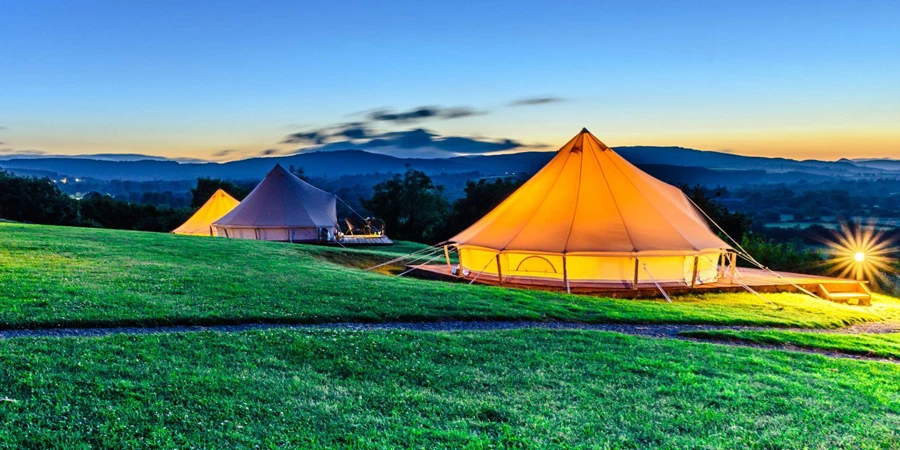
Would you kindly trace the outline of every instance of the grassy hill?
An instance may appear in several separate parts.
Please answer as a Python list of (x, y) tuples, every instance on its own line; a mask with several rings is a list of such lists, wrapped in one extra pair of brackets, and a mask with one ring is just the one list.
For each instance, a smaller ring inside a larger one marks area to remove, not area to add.
[(749, 294), (721, 294), (678, 297), (673, 304), (652, 300), (621, 300), (430, 281), (372, 273), (350, 266), (365, 267), (419, 247), (413, 244), (372, 250), (358, 250), (136, 232), (8, 224), (0, 224), (0, 328), (189, 324), (202, 325), (256, 322), (293, 323), (465, 320), (556, 320), (581, 322), (692, 323), (818, 327), (825, 328), (890, 319), (900, 319), (900, 301), (879, 296), (871, 309), (840, 305), (795, 294), (766, 295), (773, 305)]
[(842, 360), (810, 355), (625, 336), (606, 332), (525, 330), (497, 332), (428, 333), (277, 330), (234, 334), (207, 333), (0, 341), (0, 434), (0, 448), (121, 448), (469, 448), (896, 448), (900, 443), (897, 424), (900, 419), (900, 365)]
[[(149, 334), (94, 337), (0, 339), (0, 448), (184, 448), (189, 447), (516, 448), (895, 448), (900, 446), (900, 365), (763, 349), (631, 336), (599, 331), (536, 330), (436, 332), (281, 329), (264, 331)], [(359, 269), (421, 247), (410, 243), (379, 249), (347, 249), (117, 231), (51, 227), (0, 223), (0, 328), (179, 324), (371, 322), (462, 320), (548, 320), (592, 322), (747, 324), (823, 328), (900, 319), (900, 301), (877, 295), (872, 308), (845, 306), (792, 294), (768, 295), (774, 306), (750, 295), (722, 294), (676, 297), (673, 304), (652, 300), (619, 300), (409, 279)], [(751, 334), (720, 337), (759, 343), (780, 342), (834, 349), (868, 345), (887, 357), (896, 354), (892, 340), (808, 339), (788, 333), (759, 338)]]

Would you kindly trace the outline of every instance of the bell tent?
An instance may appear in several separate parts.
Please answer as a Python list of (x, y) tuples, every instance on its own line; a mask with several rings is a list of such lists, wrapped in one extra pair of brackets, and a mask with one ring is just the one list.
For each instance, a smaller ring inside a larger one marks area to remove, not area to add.
[(240, 202), (221, 189), (219, 189), (183, 224), (171, 232), (175, 234), (193, 235), (216, 236), (216, 231), (212, 225), (217, 220), (221, 218), (237, 206)]
[(552, 160), (498, 206), (477, 222), (448, 241), (459, 253), (460, 275), (473, 278), (483, 273), (496, 279), (501, 283), (548, 284), (579, 282), (638, 286), (639, 283), (675, 283), (692, 285), (717, 280), (719, 259), (732, 248), (712, 232), (700, 212), (681, 190), (652, 177), (631, 164), (584, 129), (561, 148)]
[(336, 213), (336, 196), (316, 188), (300, 179), (279, 164), (275, 166), (244, 200), (230, 212), (212, 224), (219, 236), (246, 239), (298, 242), (309, 241), (332, 241), (335, 236), (337, 220)]

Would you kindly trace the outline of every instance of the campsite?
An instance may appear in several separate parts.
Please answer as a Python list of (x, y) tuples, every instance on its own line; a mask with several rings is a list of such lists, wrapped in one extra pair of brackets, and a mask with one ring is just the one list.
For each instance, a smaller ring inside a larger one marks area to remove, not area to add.
[[(662, 182), (632, 166), (584, 128), (547, 165), (468, 228), (440, 245), (390, 241), (382, 224), (378, 235), (344, 236), (335, 212), (339, 198), (312, 186), (278, 164), (241, 202), (219, 188), (172, 234), (0, 223), (0, 350), (4, 390), (0, 411), (9, 426), (0, 435), (2, 445), (133, 447), (242, 446), (261, 441), (274, 446), (526, 446), (717, 447), (743, 443), (748, 446), (875, 447), (898, 442), (900, 354), (900, 299), (870, 291), (865, 280), (778, 273), (766, 267), (738, 266), (738, 257), (757, 262), (680, 189)], [(828, 412), (811, 414), (810, 405), (828, 402)]]
[[(877, 447), (896, 441), (898, 354), (897, 334), (883, 334), (875, 326), (900, 322), (900, 300), (876, 294), (871, 307), (850, 306), (791, 293), (765, 295), (770, 304), (748, 293), (681, 296), (670, 304), (660, 300), (629, 300), (402, 278), (346, 266), (343, 261), (382, 261), (422, 246), (344, 248), (122, 231), (51, 227), (0, 223), (2, 282), (0, 286), (2, 379), (3, 444), (181, 447), (199, 442), (219, 448), (267, 442), (275, 446), (412, 446), (441, 447), (517, 445), (548, 447), (576, 445), (638, 447), (675, 445), (719, 447), (742, 441), (746, 446)], [(777, 345), (779, 335), (770, 335), (765, 345), (735, 345), (739, 340), (660, 338), (628, 331), (653, 324), (728, 326), (794, 331), (788, 345)], [(615, 332), (589, 328), (590, 324), (616, 324), (626, 327)], [(850, 325), (879, 333), (843, 334), (838, 331)], [(860, 339), (871, 341), (872, 351), (853, 351)], [(824, 402), (829, 410), (811, 415), (811, 405)], [(126, 328), (146, 331), (131, 333), (104, 331)], [(37, 334), (15, 337), (25, 330), (38, 330)], [(87, 330), (68, 338), (65, 330)]]
[(900, 1), (756, 2), (571, 1), (383, 2), (138, 2), (5, 0), (0, 9), (0, 449), (900, 449), (900, 26)]

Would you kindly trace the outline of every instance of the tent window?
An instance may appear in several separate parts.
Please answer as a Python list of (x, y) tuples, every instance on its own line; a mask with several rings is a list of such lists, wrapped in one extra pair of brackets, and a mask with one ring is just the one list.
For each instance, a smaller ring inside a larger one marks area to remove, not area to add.
[(521, 261), (515, 271), (522, 272), (532, 272), (553, 273), (557, 273), (556, 269), (550, 261), (541, 256), (529, 256)]

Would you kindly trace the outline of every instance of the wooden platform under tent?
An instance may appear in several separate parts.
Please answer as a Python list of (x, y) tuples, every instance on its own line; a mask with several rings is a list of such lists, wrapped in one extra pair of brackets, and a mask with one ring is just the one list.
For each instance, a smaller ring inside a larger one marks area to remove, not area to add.
[[(664, 283), (641, 282), (635, 286), (633, 282), (609, 283), (570, 281), (568, 287), (571, 293), (618, 298), (658, 298), (663, 296), (659, 287), (670, 295), (697, 293), (736, 292), (747, 292), (747, 286), (758, 293), (789, 292), (801, 292), (805, 290), (820, 297), (834, 302), (868, 306), (871, 302), (871, 293), (866, 282), (837, 278), (782, 272), (776, 274), (766, 270), (741, 267), (735, 270), (733, 279), (726, 275), (711, 283), (697, 284), (693, 287), (682, 283)], [(566, 292), (567, 288), (563, 280), (513, 277), (504, 277), (502, 284), (497, 276), (485, 273), (479, 275), (457, 276), (455, 267), (444, 264), (429, 264), (427, 265), (407, 265), (409, 275), (420, 278), (462, 282), (468, 283), (473, 281), (479, 284), (519, 288)]]
[(355, 246), (378, 245), (392, 245), (393, 241), (383, 234), (378, 235), (344, 235), (335, 241), (337, 243), (344, 246)]

